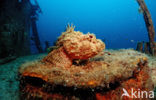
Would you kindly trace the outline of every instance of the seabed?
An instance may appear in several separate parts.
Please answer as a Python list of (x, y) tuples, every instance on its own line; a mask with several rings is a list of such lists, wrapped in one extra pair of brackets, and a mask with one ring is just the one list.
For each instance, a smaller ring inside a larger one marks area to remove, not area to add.
[[(1, 100), (19, 100), (20, 98), (20, 96), (21, 92), (19, 87), (20, 83), (20, 81), (18, 79), (19, 75), (18, 77), (18, 72), (21, 64), (33, 61), (37, 61), (42, 59), (48, 54), (37, 54), (39, 55), (34, 55), (22, 57), (18, 58), (15, 60), (9, 63), (2, 65), (0, 65), (1, 70), (0, 71), (1, 75), (0, 76), (0, 94), (1, 92), (0, 96)], [(151, 70), (150, 75), (152, 78), (151, 78), (154, 83), (154, 86), (156, 86), (156, 57), (147, 56), (147, 55), (139, 53), (140, 54), (146, 56), (148, 58), (147, 62), (148, 60), (148, 65), (150, 69)], [(122, 49), (120, 50), (107, 50), (104, 52), (111, 52), (109, 53), (114, 52), (112, 53), (116, 52), (127, 51), (133, 53), (137, 52), (131, 49)], [(123, 57), (121, 56), (120, 56), (121, 58)]]

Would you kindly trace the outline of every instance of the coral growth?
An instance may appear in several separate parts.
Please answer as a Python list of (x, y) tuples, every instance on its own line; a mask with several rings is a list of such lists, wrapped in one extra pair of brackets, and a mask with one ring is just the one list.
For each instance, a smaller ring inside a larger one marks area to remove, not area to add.
[[(149, 98), (148, 94), (144, 94), (144, 95), (140, 93), (139, 95), (140, 90), (141, 91), (146, 91), (147, 93), (153, 90), (154, 86), (153, 88), (153, 83), (150, 81), (152, 81), (148, 73), (149, 69), (148, 67), (144, 66), (139, 66), (142, 67), (139, 72), (135, 73), (134, 74), (135, 77), (130, 79), (123, 82), (122, 82), (120, 86), (114, 90), (112, 90), (106, 93), (107, 94), (97, 93), (96, 95), (96, 99), (99, 100), (106, 100), (111, 98), (111, 100), (134, 100), (138, 98), (140, 99), (138, 100), (148, 100)], [(125, 96), (122, 97), (123, 92), (123, 88), (127, 91), (130, 96), (131, 97)], [(130, 93), (132, 93), (132, 89), (137, 92), (135, 95), (135, 96)]]
[[(117, 80), (123, 80), (128, 78), (131, 77), (136, 69), (140, 69), (138, 65), (138, 64), (142, 62), (142, 64), (146, 62), (147, 60), (146, 56), (142, 55), (139, 53), (133, 51), (127, 50), (128, 51), (124, 51), (118, 52), (120, 51), (113, 53), (113, 52), (110, 54), (106, 53), (102, 56), (100, 56), (98, 55), (91, 59), (84, 65), (79, 66), (75, 65), (71, 65), (71, 67), (70, 68), (64, 65), (63, 64), (64, 61), (63, 60), (61, 65), (55, 66), (52, 64), (47, 64), (36, 62), (33, 64), (27, 65), (27, 67), (23, 69), (20, 70), (20, 73), (24, 74), (23, 75), (24, 76), (32, 76), (33, 78), (34, 73), (41, 75), (44, 77), (48, 77), (48, 82), (52, 83), (53, 84), (62, 84), (62, 85), (66, 84), (67, 86), (86, 87), (94, 87), (99, 86), (103, 87), (108, 86), (109, 83), (113, 83)], [(59, 61), (57, 58), (55, 59), (56, 61), (54, 62)], [(54, 59), (49, 59), (49, 61), (52, 60)], [(25, 74), (23, 73), (28, 73), (30, 74)], [(37, 77), (40, 78), (40, 77), (41, 76)]]
[(156, 57), (154, 56), (149, 56), (148, 60), (149, 59), (148, 67), (149, 65), (151, 72), (151, 76), (155, 86), (156, 88)]
[[(122, 89), (124, 88), (130, 92), (131, 88), (136, 89), (140, 89), (140, 91), (144, 91), (145, 90), (149, 91), (153, 90), (153, 84), (150, 77), (149, 73), (149, 69), (147, 61), (147, 56), (138, 52), (131, 50), (121, 50), (119, 51), (105, 51), (104, 55), (100, 54), (99, 54), (88, 61), (86, 65), (82, 65), (80, 66), (72, 65), (69, 69), (64, 66), (56, 67), (58, 66), (51, 67), (51, 64), (44, 64), (39, 62), (35, 62), (34, 64), (25, 65), (28, 67), (24, 67), (26, 68), (20, 70), (20, 73), (22, 73), (22, 77), (28, 77), (26, 76), (37, 78), (39, 78), (43, 80), (47, 83), (51, 84), (53, 88), (52, 91), (55, 91), (59, 89), (59, 86), (62, 86), (61, 89), (63, 88), (63, 92), (61, 96), (60, 91), (59, 94), (62, 99), (61, 100), (65, 98), (63, 93), (67, 92), (68, 96), (70, 94), (69, 98), (66, 100), (70, 100), (70, 96), (78, 98), (76, 94), (80, 93), (79, 94), (80, 96), (84, 98), (83, 94), (82, 94), (77, 91), (86, 91), (85, 93), (91, 89), (95, 90), (91, 92), (92, 96), (94, 96), (95, 95), (97, 100), (104, 100), (111, 99), (118, 100), (122, 99), (120, 98), (122, 94)], [(33, 96), (39, 96), (35, 94), (40, 94), (42, 98), (44, 98), (43, 94), (49, 97), (50, 98), (54, 98), (55, 93), (50, 94), (44, 91), (45, 86), (38, 89), (37, 88), (31, 89), (33, 88), (29, 86), (24, 88), (29, 95), (34, 94)], [(124, 97), (123, 96), (123, 100), (128, 100), (128, 98)], [(89, 98), (90, 96), (91, 95), (87, 95), (84, 97)], [(38, 74), (38, 76), (34, 76), (34, 73)], [(77, 88), (77, 90), (74, 89)]]

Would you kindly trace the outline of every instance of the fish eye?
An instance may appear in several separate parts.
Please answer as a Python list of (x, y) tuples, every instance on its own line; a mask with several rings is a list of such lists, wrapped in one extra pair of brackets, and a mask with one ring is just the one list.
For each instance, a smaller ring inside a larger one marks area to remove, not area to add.
[(93, 38), (93, 36), (91, 35), (88, 37)]

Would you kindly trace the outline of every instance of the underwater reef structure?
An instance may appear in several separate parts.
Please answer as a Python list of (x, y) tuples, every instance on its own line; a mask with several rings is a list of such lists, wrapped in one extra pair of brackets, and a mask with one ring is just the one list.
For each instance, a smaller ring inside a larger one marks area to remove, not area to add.
[[(58, 39), (56, 43), (57, 48), (53, 50), (45, 57), (41, 60), (34, 61), (23, 64), (20, 68), (19, 71), (20, 82), (21, 98), (26, 98), (27, 100), (36, 99), (41, 99), (45, 100), (49, 99), (54, 100), (110, 100), (135, 100), (132, 98), (131, 91), (132, 89), (136, 91), (146, 91), (149, 93), (153, 90), (154, 86), (149, 72), (150, 72), (148, 65), (147, 56), (143, 54), (133, 50), (108, 51), (107, 50), (103, 51), (105, 49), (105, 45), (100, 39), (96, 39), (95, 35), (90, 33), (84, 34), (78, 31), (74, 31), (75, 27), (67, 25), (69, 26), (67, 28)], [(124, 88), (130, 94), (128, 98), (128, 96), (122, 96)], [(148, 95), (144, 94), (141, 99), (144, 100), (144, 98), (149, 99), (152, 94)]]
[[(30, 33), (30, 29), (34, 30), (37, 30), (37, 28), (35, 29), (35, 24), (32, 24), (36, 22), (35, 18), (36, 14), (37, 16), (38, 6), (34, 5), (31, 4), (30, 0), (0, 0), (0, 62), (5, 63), (5, 61), (10, 61), (13, 57), (17, 58), (16, 57), (30, 54), (31, 53), (30, 48), (30, 39), (31, 35)], [(38, 35), (39, 34), (35, 31), (36, 32), (34, 36), (33, 34), (33, 38), (37, 40), (38, 44), (35, 45), (39, 45), (40, 41)], [(33, 19), (33, 23), (32, 21)], [(10, 56), (10, 60), (9, 58)]]
[[(148, 44), (149, 48), (149, 53), (154, 56), (156, 56), (156, 42), (154, 40), (155, 36), (155, 32), (153, 22), (149, 11), (144, 1), (145, 0), (137, 0), (138, 3), (143, 13), (144, 18), (146, 25), (148, 33), (149, 41), (149, 46)], [(140, 46), (140, 43), (138, 43), (138, 46)], [(145, 49), (147, 50), (146, 47)]]

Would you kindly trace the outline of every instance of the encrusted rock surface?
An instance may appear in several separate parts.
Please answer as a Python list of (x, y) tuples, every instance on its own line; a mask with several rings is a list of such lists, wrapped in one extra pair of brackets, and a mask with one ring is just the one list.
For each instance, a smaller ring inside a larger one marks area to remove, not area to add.
[(72, 67), (60, 66), (54, 66), (50, 64), (43, 63), (39, 61), (34, 62), (26, 64), (25, 64), (21, 67), (20, 72), (22, 75), (22, 77), (27, 77), (25, 76), (41, 78), (42, 79), (49, 83), (57, 85), (59, 85), (74, 86), (78, 88), (94, 88), (98, 86), (102, 87), (106, 87), (107, 86), (111, 83), (113, 83), (117, 81), (122, 81), (127, 79), (134, 76), (133, 75), (133, 74), (141, 69), (142, 66), (147, 67), (146, 62), (147, 64), (147, 58), (141, 54), (137, 52), (133, 51), (128, 51), (124, 50), (126, 51), (110, 52), (105, 52), (101, 57), (101, 54), (97, 55), (96, 57), (92, 58), (85, 64), (80, 66), (72, 65), (70, 66)]
[[(148, 64), (146, 55), (140, 53), (133, 50), (120, 50), (118, 51), (106, 51), (103, 53), (98, 54), (98, 55), (93, 58), (92, 58), (84, 65), (79, 66), (73, 65), (70, 67), (61, 66), (57, 67), (56, 66), (52, 66), (49, 64), (43, 63), (39, 61), (34, 62), (26, 64), (25, 64), (21, 67), (19, 71), (21, 75), (22, 84), (23, 83), (29, 82), (26, 80), (38, 79), (43, 81), (43, 83), (40, 88), (37, 88), (33, 86), (27, 84), (24, 88), (25, 92), (29, 94), (33, 93), (35, 97), (36, 95), (37, 94), (44, 98), (42, 94), (47, 94), (48, 98), (63, 98), (59, 100), (63, 100), (66, 96), (64, 98), (64, 92), (61, 91), (65, 91), (70, 94), (73, 98), (80, 98), (80, 100), (81, 100), (81, 97), (77, 97), (76, 93), (80, 93), (81, 96), (85, 98), (89, 98), (91, 97), (98, 100), (105, 100), (112, 98), (115, 100), (120, 100), (123, 92), (123, 88), (127, 89), (130, 92), (132, 88), (136, 90), (138, 89), (142, 90), (151, 91), (153, 90), (153, 84), (150, 77)], [(79, 92), (86, 91), (86, 93), (90, 93), (95, 94), (91, 96), (89, 95), (84, 96)], [(45, 92), (45, 90), (56, 91), (49, 94), (49, 92)], [(123, 100), (132, 100), (126, 97), (123, 97)], [(56, 90), (60, 90), (59, 94)], [(66, 100), (70, 100), (69, 98)], [(72, 100), (76, 100), (78, 99), (74, 99)]]

